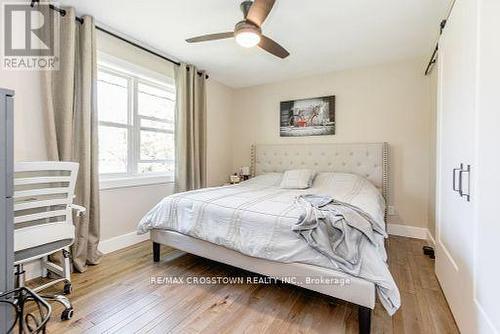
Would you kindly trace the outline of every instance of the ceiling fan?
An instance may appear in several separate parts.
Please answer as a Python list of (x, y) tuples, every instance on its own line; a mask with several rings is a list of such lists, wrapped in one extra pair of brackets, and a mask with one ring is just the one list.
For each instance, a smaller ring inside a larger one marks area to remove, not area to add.
[(186, 42), (193, 43), (224, 39), (230, 38), (234, 37), (239, 45), (248, 48), (253, 47), (257, 45), (266, 51), (280, 58), (286, 58), (290, 53), (276, 42), (262, 34), (261, 27), (274, 5), (276, 0), (255, 0), (253, 1), (244, 1), (239, 5), (243, 13), (244, 19), (235, 25), (234, 31), (203, 35), (187, 39)]

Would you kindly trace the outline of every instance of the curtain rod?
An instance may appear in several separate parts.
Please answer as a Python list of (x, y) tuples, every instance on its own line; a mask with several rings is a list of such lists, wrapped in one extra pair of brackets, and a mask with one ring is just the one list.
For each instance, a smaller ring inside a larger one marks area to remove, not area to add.
[[(95, 24), (96, 29), (116, 38), (133, 46), (153, 55), (174, 64), (174, 65), (181, 66), (180, 62), (174, 60), (160, 54), (154, 51), (136, 43), (114, 33)], [(50, 3), (49, 8), (57, 12), (62, 16), (66, 16), (66, 10), (62, 9), (51, 4)], [(75, 20), (80, 23), (84, 22), (83, 18), (75, 16)], [(35, 3), (39, 3), (39, 0), (32, 0), (30, 6), (33, 7)], [(203, 75), (204, 73), (198, 71), (198, 75)], [(210, 77), (205, 74), (206, 80)], [(190, 67), (187, 67), (188, 72), (189, 71)]]

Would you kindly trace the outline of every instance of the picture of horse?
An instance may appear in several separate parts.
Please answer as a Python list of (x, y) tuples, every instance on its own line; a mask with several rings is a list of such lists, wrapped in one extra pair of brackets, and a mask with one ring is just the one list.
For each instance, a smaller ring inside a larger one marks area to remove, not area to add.
[(286, 137), (313, 136), (326, 135), (335, 135), (335, 96), (327, 96), (325, 97), (312, 98), (288, 101), (284, 101), (280, 103), (280, 137)]

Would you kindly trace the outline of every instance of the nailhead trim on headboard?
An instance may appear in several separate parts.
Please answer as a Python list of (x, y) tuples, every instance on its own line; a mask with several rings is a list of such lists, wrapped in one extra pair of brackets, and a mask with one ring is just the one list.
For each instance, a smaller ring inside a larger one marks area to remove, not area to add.
[(388, 217), (387, 206), (391, 204), (390, 194), (389, 167), (390, 169), (389, 160), (389, 146), (387, 143), (383, 143), (383, 177), (382, 194), (385, 200), (386, 204), (384, 219), (387, 224)]
[(388, 153), (389, 148), (387, 143), (383, 143), (383, 177), (382, 194), (387, 203), (389, 200), (389, 159), (388, 161), (389, 151)]
[(251, 146), (251, 176), (254, 177), (256, 168), (255, 170), (256, 152), (256, 145), (254, 144), (252, 145)]

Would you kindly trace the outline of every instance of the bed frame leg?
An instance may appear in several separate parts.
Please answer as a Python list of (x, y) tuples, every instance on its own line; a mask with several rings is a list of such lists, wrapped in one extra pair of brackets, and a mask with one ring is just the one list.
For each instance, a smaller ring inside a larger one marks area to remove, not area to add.
[(159, 262), (160, 260), (160, 244), (156, 242), (153, 242), (153, 261), (155, 262)]
[(359, 305), (358, 311), (359, 331), (360, 334), (368, 334), (370, 333), (371, 323), (371, 309), (366, 307), (360, 306)]

